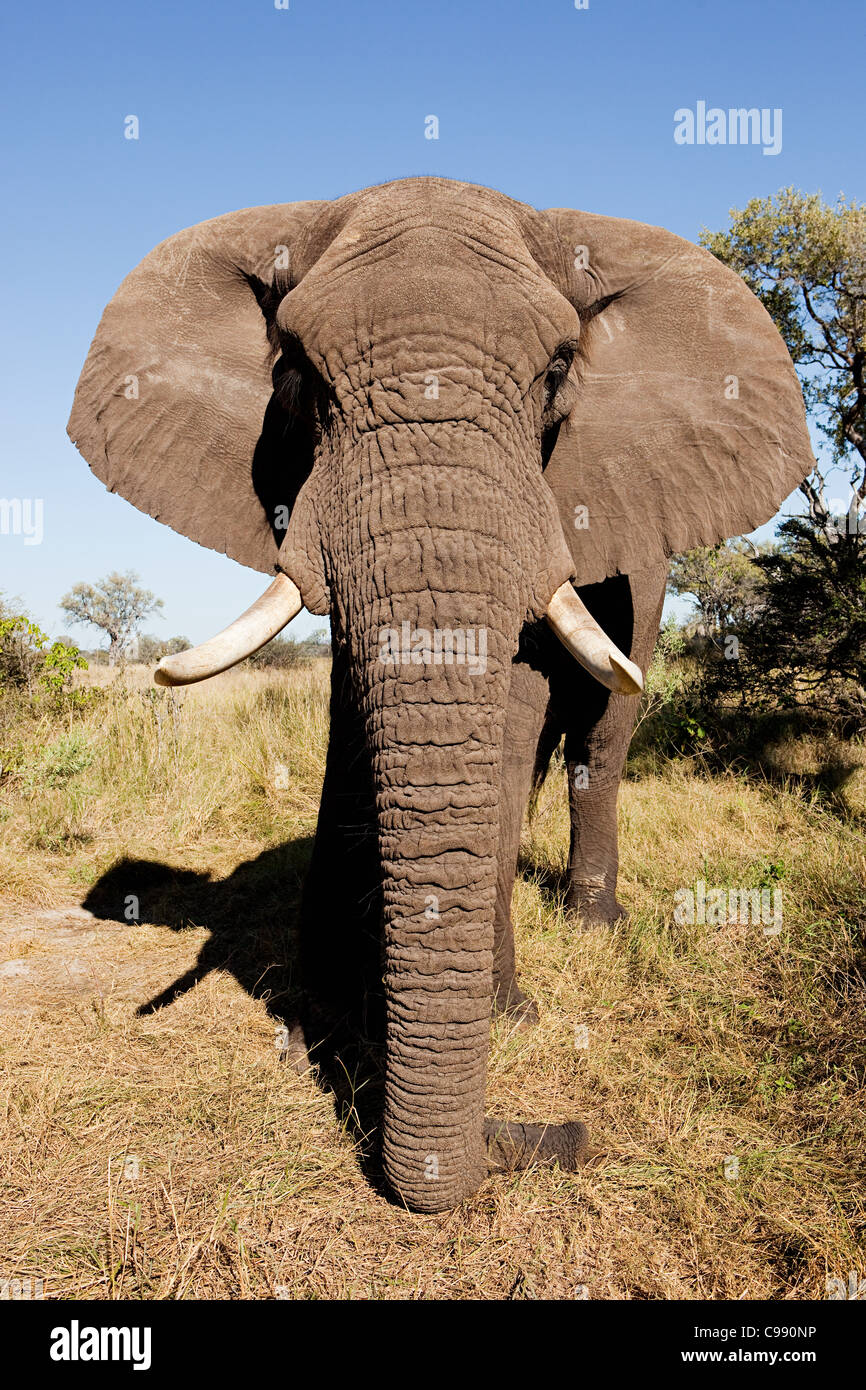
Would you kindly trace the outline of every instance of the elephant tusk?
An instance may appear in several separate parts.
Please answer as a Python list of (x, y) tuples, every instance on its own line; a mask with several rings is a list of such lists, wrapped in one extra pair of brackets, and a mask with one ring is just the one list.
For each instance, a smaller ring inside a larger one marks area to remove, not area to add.
[(159, 663), (154, 673), (154, 680), (157, 685), (170, 687), (198, 682), (223, 672), (257, 651), (274, 637), (301, 611), (303, 604), (300, 591), (286, 574), (279, 574), (255, 603), (224, 631), (201, 645), (180, 653), (164, 657)]
[(547, 609), (546, 620), (560, 640), (582, 666), (606, 687), (615, 692), (630, 695), (640, 694), (643, 689), (643, 676), (639, 667), (625, 656), (615, 645), (592, 616), (570, 583), (566, 582), (554, 594)]

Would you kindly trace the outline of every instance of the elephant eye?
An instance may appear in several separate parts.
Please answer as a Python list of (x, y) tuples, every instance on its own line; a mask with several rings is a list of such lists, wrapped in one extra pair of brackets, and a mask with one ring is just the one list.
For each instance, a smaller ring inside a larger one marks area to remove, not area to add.
[(549, 405), (553, 400), (567, 373), (567, 367), (558, 362), (548, 368), (545, 384), (545, 404)]
[(576, 348), (575, 344), (568, 342), (560, 345), (548, 367), (545, 379), (545, 406), (550, 406), (567, 376), (573, 360)]
[(286, 367), (275, 380), (275, 396), (281, 407), (290, 414), (297, 414), (300, 410), (304, 382), (301, 371), (296, 368)]
[(284, 334), (281, 339), (281, 354), (274, 366), (272, 376), (275, 399), (286, 413), (298, 419), (324, 426), (328, 420), (333, 403), (331, 391), (307, 355), (299, 338), (294, 335)]
[(574, 359), (574, 347), (569, 343), (563, 343), (556, 351), (545, 375), (545, 409), (553, 403), (559, 390), (567, 376)]

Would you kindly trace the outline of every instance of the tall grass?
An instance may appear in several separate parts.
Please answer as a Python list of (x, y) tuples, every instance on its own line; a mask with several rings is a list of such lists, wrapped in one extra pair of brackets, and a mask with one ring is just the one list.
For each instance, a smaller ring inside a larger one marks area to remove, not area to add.
[[(667, 759), (638, 748), (620, 795), (621, 896), (632, 918), (612, 929), (589, 929), (564, 917), (559, 886), (569, 840), (563, 767), (556, 760), (524, 833), (514, 912), (523, 984), (539, 1002), (540, 1024), (527, 1033), (494, 1024), (488, 1090), (490, 1112), (537, 1121), (584, 1117), (606, 1155), (600, 1167), (573, 1175), (549, 1169), (490, 1179), (459, 1211), (431, 1218), (406, 1214), (374, 1190), (315, 1075), (288, 1067), (279, 1042), (279, 1000), (239, 958), (239, 941), (254, 915), (263, 971), (282, 964), (279, 916), (296, 887), (315, 820), (327, 735), (327, 675), (320, 665), (296, 673), (232, 673), (181, 695), (153, 692), (130, 676), (108, 683), (89, 708), (63, 714), (21, 709), (4, 724), (5, 763), (0, 786), (0, 966), (5, 1002), (0, 1017), (0, 1278), (44, 1278), (47, 1297), (131, 1298), (284, 1297), (824, 1298), (827, 1278), (865, 1272), (864, 1126), (864, 750), (799, 739), (778, 744), (772, 768), (713, 771), (698, 758)], [(716, 886), (773, 886), (783, 893), (783, 929), (676, 922), (673, 895), (699, 879)], [(87, 917), (73, 911), (118, 861), (146, 861), (178, 871), (155, 910), (138, 920)], [(835, 756), (847, 772), (829, 791), (818, 775)], [(162, 995), (156, 1012), (137, 1010)]]
[(315, 825), (327, 737), (327, 663), (317, 662), (285, 678), (251, 671), (229, 672), (206, 685), (168, 692), (147, 684), (146, 673), (136, 668), (112, 681), (96, 683), (92, 707), (69, 711), (64, 718), (46, 712), (19, 726), (19, 747), (14, 767), (7, 769), (0, 823), (0, 873), (7, 896), (47, 902), (67, 891), (69, 883), (89, 883), (121, 854), (150, 857), (167, 852), (177, 864), (202, 847), (217, 874), (238, 854)]

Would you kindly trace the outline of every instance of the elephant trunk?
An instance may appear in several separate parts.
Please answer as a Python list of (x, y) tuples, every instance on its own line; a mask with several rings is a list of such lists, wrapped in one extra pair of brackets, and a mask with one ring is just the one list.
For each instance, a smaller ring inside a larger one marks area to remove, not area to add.
[(500, 671), (485, 691), (473, 699), (452, 698), (444, 668), (430, 677), (409, 709), (382, 711), (384, 741), (377, 758), (377, 805), (383, 878), (387, 1044), (383, 1152), (384, 1169), (393, 1188), (413, 1210), (436, 1211), (452, 1207), (477, 1188), (487, 1169), (483, 1138), (485, 1085), (491, 1006), (497, 833), (505, 677)]
[(350, 523), (330, 532), (337, 639), (346, 642), (363, 714), (371, 763), (382, 892), (386, 1018), (386, 1063), (383, 1138), (384, 1171), (396, 1193), (414, 1210), (433, 1211), (450, 1208), (476, 1189), (487, 1170), (484, 1143), (484, 1098), (492, 993), (493, 936), (502, 746), (512, 659), (532, 597), (531, 516), (518, 465), (479, 429), (427, 426), (368, 435), (353, 456), (354, 484), (346, 499)]
[(386, 1040), (383, 1160), (388, 1181), (409, 1207), (422, 1211), (447, 1210), (476, 1190), (488, 1167), (484, 1122), (484, 1097), (493, 985), (493, 946), (502, 748), (512, 662), (525, 619), (542, 617), (552, 594), (572, 571), (554, 502), (545, 498), (527, 448), (515, 448), (475, 426), (431, 423), (365, 433), (322, 491), (340, 505), (324, 512), (323, 548), (327, 554), (335, 640), (344, 650), (369, 750), (382, 890)]

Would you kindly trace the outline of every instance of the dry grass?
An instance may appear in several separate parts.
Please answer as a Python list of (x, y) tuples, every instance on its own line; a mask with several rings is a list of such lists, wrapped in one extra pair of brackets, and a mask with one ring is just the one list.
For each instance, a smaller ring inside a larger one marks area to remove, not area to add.
[[(533, 1120), (585, 1117), (608, 1152), (603, 1167), (576, 1176), (546, 1169), (490, 1179), (471, 1203), (443, 1217), (410, 1216), (379, 1195), (362, 1175), (352, 1141), (312, 1074), (297, 1075), (274, 1047), (280, 993), (253, 976), (272, 961), (275, 981), (291, 978), (287, 929), (315, 819), (327, 729), (326, 676), (320, 667), (286, 676), (236, 673), (172, 699), (126, 680), (64, 726), (48, 714), (7, 728), (0, 806), (0, 970), (5, 998), (0, 1016), (0, 1278), (42, 1277), (48, 1298), (575, 1298), (823, 1298), (826, 1277), (864, 1269), (863, 1107), (864, 926), (863, 768), (831, 803), (810, 790), (809, 769), (827, 753), (803, 743), (773, 753), (786, 782), (710, 776), (684, 761), (643, 771), (623, 786), (621, 898), (632, 908), (631, 925), (588, 931), (565, 922), (553, 887), (564, 863), (567, 829), (562, 768), (553, 769), (527, 831), (514, 905), (524, 983), (539, 1001), (542, 1021), (531, 1033), (495, 1027), (489, 1082), (490, 1111)], [(676, 925), (673, 893), (701, 877), (711, 885), (782, 886), (783, 932), (768, 938), (759, 927)], [(106, 873), (123, 900), (142, 886), (141, 925), (116, 911), (94, 918), (75, 908)], [(155, 1013), (136, 1010), (194, 969), (182, 994)], [(231, 955), (249, 920), (256, 947), (249, 960)], [(152, 897), (143, 862), (186, 871), (161, 877)]]

